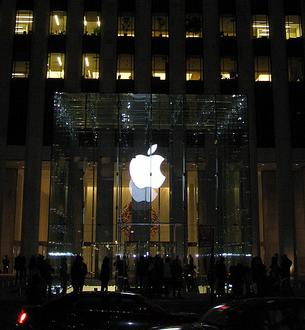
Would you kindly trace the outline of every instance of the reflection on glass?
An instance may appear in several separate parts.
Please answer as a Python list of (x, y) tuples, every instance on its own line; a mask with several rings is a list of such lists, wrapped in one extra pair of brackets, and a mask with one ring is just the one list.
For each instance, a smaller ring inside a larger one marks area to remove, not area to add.
[(123, 79), (127, 79), (132, 80), (133, 78), (134, 73), (133, 64), (133, 55), (131, 54), (119, 54), (117, 60), (117, 78), (118, 80)]
[(152, 16), (152, 36), (155, 37), (169, 37), (168, 30), (168, 16), (164, 15), (160, 15), (156, 16)]
[(33, 17), (33, 13), (32, 11), (18, 10), (16, 14), (15, 34), (28, 34), (32, 32)]
[(14, 61), (13, 63), (12, 78), (28, 78), (29, 72), (29, 61)]
[(99, 62), (100, 58), (99, 54), (92, 54), (86, 53), (88, 54), (83, 54), (82, 67), (82, 77), (86, 79), (99, 79)]
[(185, 24), (186, 38), (201, 38), (202, 36), (202, 16), (194, 14), (187, 14)]
[(256, 38), (269, 38), (269, 25), (268, 16), (266, 15), (254, 15), (253, 18), (252, 31), (253, 29), (253, 37)]
[(48, 57), (47, 72), (47, 78), (52, 78), (63, 79), (64, 77), (64, 73), (65, 55), (62, 53), (49, 53)]
[(88, 11), (90, 12), (86, 12), (84, 16), (84, 20), (83, 25), (84, 23), (84, 34), (93, 36), (92, 35), (96, 36), (100, 35), (101, 29), (101, 23), (99, 13), (94, 11)]
[(202, 80), (202, 58), (199, 56), (190, 56), (192, 57), (188, 57), (186, 61), (186, 80)]
[(62, 11), (54, 11), (50, 13), (50, 34), (53, 35), (58, 35), (65, 34), (66, 32), (66, 12)]
[(134, 37), (135, 35), (134, 22), (134, 18), (133, 16), (129, 16), (125, 15), (127, 16), (119, 16), (118, 19), (118, 36), (123, 36)]
[(223, 15), (221, 16), (220, 17), (220, 36), (225, 37), (235, 37), (236, 35), (236, 21), (234, 16), (232, 15)]
[(259, 56), (255, 58), (255, 81), (268, 81), (270, 82), (272, 77), (271, 77), (270, 58), (266, 56)]
[(302, 37), (302, 31), (301, 20), (300, 16), (295, 15), (285, 16), (285, 25), (286, 35), (286, 39), (298, 38)]
[(303, 58), (301, 57), (289, 57), (288, 60), (288, 77), (289, 81), (294, 82), (300, 82), (304, 81), (304, 65)]
[(236, 79), (237, 74), (237, 70), (236, 59), (233, 57), (225, 57), (221, 58), (221, 79)]
[(156, 78), (160, 80), (166, 80), (167, 78), (167, 74), (168, 60), (167, 56), (161, 55), (154, 55), (152, 58), (152, 77)]

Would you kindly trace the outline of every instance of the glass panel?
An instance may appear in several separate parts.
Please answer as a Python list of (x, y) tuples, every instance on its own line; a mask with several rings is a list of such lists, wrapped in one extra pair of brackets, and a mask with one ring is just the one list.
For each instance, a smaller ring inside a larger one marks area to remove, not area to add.
[(49, 232), (49, 255), (54, 258), (53, 263), (58, 264), (57, 257), (83, 253), (90, 272), (99, 271), (98, 262), (106, 254), (114, 259), (116, 254), (125, 255), (131, 260), (136, 256), (156, 254), (185, 257), (190, 253), (203, 260), (211, 250), (212, 240), (203, 240), (199, 233), (213, 229), (216, 253), (232, 258), (246, 259), (250, 255), (252, 240), (252, 221), (250, 216), (249, 157), (246, 100), (243, 96), (225, 96), (134, 94), (77, 94), (57, 93), (55, 97), (54, 143), (52, 149), (51, 189)]
[(304, 65), (303, 58), (299, 57), (289, 57), (288, 60), (288, 77), (289, 81), (294, 82), (300, 82), (304, 81)]
[(152, 77), (153, 77), (160, 80), (166, 80), (168, 75), (168, 60), (167, 56), (159, 55), (157, 55), (152, 57)]
[(186, 15), (185, 27), (186, 31), (186, 37), (189, 38), (201, 38), (202, 36), (202, 16), (194, 14), (190, 14)]
[(156, 16), (152, 16), (152, 36), (155, 37), (169, 37), (168, 30), (168, 16), (163, 15), (160, 15)]
[(83, 54), (82, 69), (82, 77), (86, 79), (99, 79), (99, 66), (100, 58), (99, 54)]
[(296, 15), (285, 16), (285, 23), (286, 35), (286, 39), (297, 38), (303, 37), (302, 36), (302, 32), (301, 17)]
[(271, 81), (272, 77), (271, 76), (270, 62), (270, 58), (266, 56), (258, 56), (260, 57), (255, 57), (255, 81)]
[(133, 79), (134, 72), (133, 63), (133, 55), (129, 54), (120, 54), (118, 55), (117, 64), (117, 79)]
[(236, 20), (234, 16), (232, 15), (223, 15), (221, 16), (220, 17), (220, 36), (227, 37), (235, 37), (236, 35)]
[(233, 57), (225, 57), (221, 58), (221, 79), (236, 79), (237, 75), (237, 68), (236, 59)]
[(53, 35), (58, 35), (65, 34), (66, 32), (66, 21), (67, 17), (66, 16), (66, 12), (60, 11), (54, 11), (50, 13), (50, 34)]
[(101, 23), (99, 13), (97, 12), (89, 11), (91, 12), (86, 12), (84, 16), (84, 34), (87, 35), (93, 35), (97, 36), (100, 35), (101, 29)]
[(253, 22), (252, 26), (253, 32), (253, 37), (256, 38), (269, 38), (269, 25), (268, 16), (266, 15), (254, 15), (253, 18)]
[(29, 74), (29, 61), (14, 61), (13, 63), (12, 78), (28, 78)]
[(64, 77), (64, 69), (65, 59), (65, 55), (61, 53), (50, 53), (48, 56), (47, 74), (47, 78), (58, 78), (63, 79)]
[(28, 34), (32, 32), (33, 17), (33, 13), (32, 11), (18, 10), (16, 14), (15, 34)]
[(202, 58), (199, 56), (191, 56), (193, 57), (188, 57), (187, 59), (186, 66), (187, 64), (186, 71), (186, 80), (202, 80)]
[(133, 37), (135, 36), (134, 25), (134, 17), (132, 16), (119, 16), (118, 19), (118, 36), (126, 36)]

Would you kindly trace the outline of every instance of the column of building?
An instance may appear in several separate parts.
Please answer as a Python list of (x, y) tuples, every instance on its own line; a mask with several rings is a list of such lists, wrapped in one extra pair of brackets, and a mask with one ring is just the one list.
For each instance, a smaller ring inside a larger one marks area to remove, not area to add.
[[(83, 23), (83, 0), (67, 0), (67, 27), (66, 44), (65, 63), (64, 86), (64, 91), (70, 93), (79, 93), (81, 89), (82, 49)], [(83, 210), (84, 204), (83, 183), (85, 171), (86, 169), (82, 158), (79, 157), (78, 148), (73, 149), (75, 150), (70, 150), (71, 153), (69, 158), (68, 195), (68, 229), (67, 227), (68, 235), (67, 239), (72, 246), (72, 251), (75, 253), (80, 253), (83, 236)]]
[[(204, 72), (203, 76), (204, 84), (204, 91), (205, 95), (212, 94), (212, 95), (220, 93), (220, 62), (219, 39), (219, 25), (218, 0), (203, 0), (203, 42)], [(216, 173), (216, 149), (217, 145), (215, 139), (216, 139), (215, 132), (206, 133), (205, 140), (204, 156), (206, 163), (205, 169), (200, 172), (200, 182), (206, 185), (199, 190), (201, 191), (199, 203), (202, 203), (206, 206), (201, 210), (205, 213), (199, 214), (200, 224), (208, 225), (207, 230), (207, 234), (210, 235), (210, 248), (213, 248), (214, 242), (217, 241), (218, 220), (219, 216), (218, 211), (219, 210), (218, 205), (216, 187), (217, 182), (216, 181), (218, 173)], [(214, 113), (210, 115), (214, 118)]]
[(236, 0), (237, 33), (238, 55), (238, 91), (247, 97), (247, 102), (249, 142), (250, 182), (251, 191), (250, 214), (252, 222), (252, 251), (254, 255), (259, 255), (259, 236), (258, 217), (257, 176), (257, 163), (256, 122), (255, 101), (254, 78), (253, 44), (251, 32), (252, 25), (251, 6), (251, 0)]
[[(97, 183), (96, 224), (97, 222), (96, 239), (97, 243), (104, 243), (111, 242), (115, 239), (113, 235), (113, 195), (114, 183), (115, 165), (117, 146), (117, 141), (115, 141), (115, 130), (118, 128), (114, 122), (107, 130), (103, 129), (99, 140), (97, 154), (98, 160)], [(116, 43), (115, 41), (117, 37), (116, 33), (117, 29), (117, 1), (106, 0), (102, 2), (101, 12), (102, 22), (102, 26), (100, 60), (100, 80), (99, 91), (102, 93), (115, 93), (116, 89)], [(101, 255), (107, 254), (105, 246), (100, 246)]]
[(36, 0), (34, 3), (32, 44), (31, 45), (30, 72), (29, 78), (28, 105), (26, 135), (25, 172), (23, 209), (22, 232), (22, 239), (21, 250), (24, 255), (28, 257), (38, 252), (39, 223), (40, 197), (41, 172), (43, 137), (43, 124), (45, 101), (45, 90), (47, 59), (47, 39), (49, 24), (49, 0), (43, 1)]
[[(175, 102), (174, 106), (169, 106), (172, 112), (171, 114), (170, 151), (170, 208), (171, 235), (170, 240), (177, 243), (176, 249), (176, 253), (182, 256), (187, 254), (187, 223), (186, 200), (185, 196), (186, 190), (185, 150), (183, 119), (183, 99), (179, 102)], [(184, 14), (185, 10), (183, 1), (171, 0), (169, 2), (169, 94), (185, 94), (185, 18)]]
[[(0, 107), (1, 111), (0, 130), (0, 187), (5, 187), (6, 169), (6, 153), (8, 121), (8, 117), (10, 105), (9, 101), (10, 97), (11, 66), (13, 53), (13, 43), (15, 19), (15, 14), (16, 0), (5, 0), (0, 3), (0, 42), (1, 46), (0, 59)], [(2, 237), (5, 235), (5, 225), (4, 227), (5, 214), (4, 210), (5, 192), (3, 188), (0, 191), (0, 255), (4, 254)]]
[(269, 0), (270, 33), (271, 51), (272, 76), (274, 114), (275, 144), (276, 165), (277, 203), (279, 227), (279, 253), (284, 253), (294, 260), (295, 256), (295, 228), (292, 172), (291, 137), (289, 107), (288, 78), (287, 57), (285, 35), (285, 27), (284, 4), (283, 0)]

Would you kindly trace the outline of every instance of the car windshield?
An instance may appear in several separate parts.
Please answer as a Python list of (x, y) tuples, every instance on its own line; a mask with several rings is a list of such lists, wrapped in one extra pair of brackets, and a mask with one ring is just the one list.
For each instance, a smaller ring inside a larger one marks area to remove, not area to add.
[(200, 321), (211, 325), (220, 326), (230, 325), (234, 323), (237, 323), (238, 321), (239, 316), (243, 313), (243, 310), (237, 309), (230, 306), (223, 304), (225, 305), (220, 305), (215, 307), (204, 314)]

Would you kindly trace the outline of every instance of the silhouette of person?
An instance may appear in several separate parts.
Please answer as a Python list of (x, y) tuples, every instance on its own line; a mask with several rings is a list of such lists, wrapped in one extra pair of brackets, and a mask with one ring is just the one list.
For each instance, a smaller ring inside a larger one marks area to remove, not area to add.
[(65, 257), (61, 259), (60, 274), (60, 281), (62, 290), (62, 294), (66, 294), (67, 290), (68, 275), (67, 264), (67, 258)]
[(87, 272), (87, 266), (83, 261), (83, 257), (79, 255), (77, 255), (71, 267), (71, 283), (73, 288), (73, 292), (77, 293), (82, 292)]
[(100, 274), (101, 287), (101, 291), (108, 291), (108, 285), (110, 278), (110, 260), (108, 256), (105, 256), (103, 260), (103, 261)]
[(10, 261), (7, 255), (6, 254), (2, 261), (3, 269), (3, 273), (6, 273), (7, 274), (9, 270), (9, 267)]

